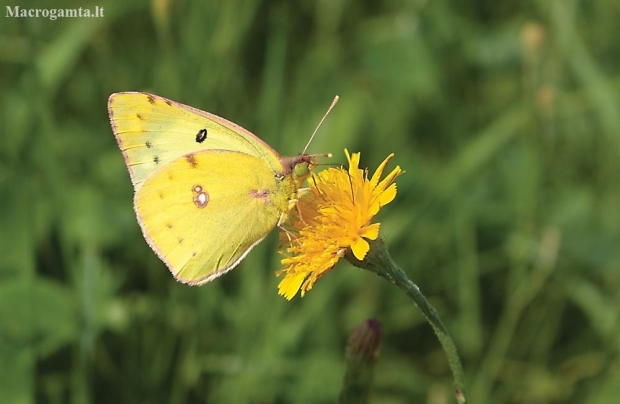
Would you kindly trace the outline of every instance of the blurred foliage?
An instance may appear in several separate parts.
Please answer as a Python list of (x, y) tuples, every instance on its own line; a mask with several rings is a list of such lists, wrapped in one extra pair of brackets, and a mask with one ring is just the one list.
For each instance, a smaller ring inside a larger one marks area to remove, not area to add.
[(335, 94), (342, 96), (309, 151), (333, 153), (337, 164), (344, 162), (343, 148), (362, 152), (362, 164), (373, 169), (391, 152), (407, 173), (398, 179), (398, 199), (381, 213), (382, 230), (394, 257), (433, 302), (456, 341), (462, 355), (473, 403), (615, 403), (620, 393), (620, 46), (616, 37), (620, 10), (617, 0), (432, 1), (240, 0), (198, 2), (163, 0), (124, 2), (67, 0), (53, 4), (40, 0), (21, 7), (104, 7), (105, 18), (1, 18), (0, 39), (0, 395), (6, 403), (193, 403), (327, 403), (336, 401), (344, 372), (344, 350), (349, 332), (366, 317), (377, 317), (385, 327), (382, 354), (376, 370), (372, 403), (452, 403), (450, 374), (444, 354), (430, 327), (404, 294), (375, 276), (342, 264), (323, 278), (307, 296), (288, 302), (277, 295), (275, 272), (279, 267), (275, 232), (233, 272), (201, 288), (177, 284), (143, 240), (132, 209), (132, 186), (107, 119), (106, 99), (114, 91), (145, 90), (224, 116), (258, 134), (283, 154), (298, 154)]

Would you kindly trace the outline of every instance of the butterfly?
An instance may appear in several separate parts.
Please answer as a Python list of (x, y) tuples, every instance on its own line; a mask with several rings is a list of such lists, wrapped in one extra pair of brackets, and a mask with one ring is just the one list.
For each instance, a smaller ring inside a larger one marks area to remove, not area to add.
[(108, 111), (112, 128), (124, 157), (135, 190), (134, 206), (139, 224), (146, 241), (178, 281), (193, 285), (201, 285), (214, 279), (232, 269), (275, 227), (281, 225), (289, 210), (293, 207), (302, 184), (317, 164), (317, 158), (324, 155), (310, 155), (303, 153), (294, 157), (282, 157), (261, 139), (238, 125), (220, 117), (156, 95), (138, 92), (113, 93), (108, 99)]

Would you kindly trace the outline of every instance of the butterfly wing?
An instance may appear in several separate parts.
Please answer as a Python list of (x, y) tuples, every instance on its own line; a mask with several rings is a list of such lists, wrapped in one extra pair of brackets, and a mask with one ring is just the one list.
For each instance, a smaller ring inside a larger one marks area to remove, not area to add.
[(135, 197), (135, 207), (143, 233), (150, 246), (166, 264), (177, 280), (191, 284), (203, 284), (230, 270), (242, 260), (252, 247), (262, 240), (277, 223), (282, 213), (288, 210), (288, 198), (295, 190), (296, 185), (291, 175), (280, 177), (261, 159), (245, 153), (221, 150), (208, 150), (188, 154), (169, 163), (149, 176), (137, 191)]
[(187, 154), (204, 150), (219, 149), (236, 151), (260, 158), (273, 172), (280, 172), (284, 170), (278, 153), (256, 136), (241, 127), (218, 116), (151, 94), (136, 92), (113, 93), (108, 99), (108, 110), (112, 127), (127, 164), (136, 192), (148, 176), (161, 167)]

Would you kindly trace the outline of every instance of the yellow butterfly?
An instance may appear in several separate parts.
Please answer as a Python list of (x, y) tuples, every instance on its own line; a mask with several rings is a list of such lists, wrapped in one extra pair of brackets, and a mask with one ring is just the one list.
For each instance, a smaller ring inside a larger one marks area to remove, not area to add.
[(198, 286), (210, 281), (235, 267), (276, 225), (280, 225), (296, 199), (298, 190), (316, 164), (318, 155), (301, 154), (295, 157), (283, 157), (255, 135), (235, 124), (215, 115), (151, 94), (136, 92), (113, 93), (108, 99), (108, 111), (112, 128), (127, 165), (135, 191), (134, 207), (145, 239), (178, 281)]

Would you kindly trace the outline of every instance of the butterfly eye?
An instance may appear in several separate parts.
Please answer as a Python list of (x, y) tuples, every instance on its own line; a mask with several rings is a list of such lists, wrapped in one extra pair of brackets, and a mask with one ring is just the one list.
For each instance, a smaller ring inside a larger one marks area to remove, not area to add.
[(307, 177), (310, 172), (309, 164), (307, 162), (303, 162), (296, 165), (295, 164), (294, 170), (294, 174), (298, 177)]
[(207, 137), (207, 131), (204, 127), (203, 129), (200, 129), (196, 135), (196, 142), (198, 143), (202, 143)]

